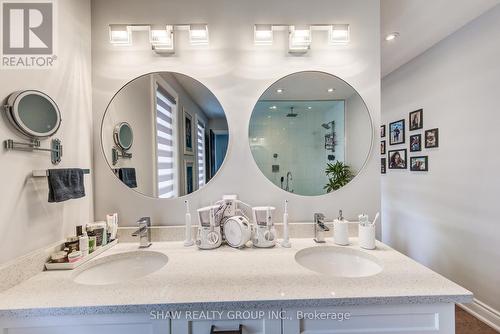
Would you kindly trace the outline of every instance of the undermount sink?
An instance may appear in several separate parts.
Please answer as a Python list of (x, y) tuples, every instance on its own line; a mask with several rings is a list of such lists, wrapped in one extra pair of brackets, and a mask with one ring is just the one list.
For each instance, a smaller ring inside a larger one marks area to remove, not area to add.
[(168, 261), (168, 257), (162, 253), (151, 251), (134, 251), (107, 256), (90, 263), (82, 269), (77, 272), (73, 278), (76, 283), (91, 285), (105, 285), (123, 282), (143, 277), (159, 270), (166, 265)]
[(337, 247), (333, 246), (318, 246), (301, 250), (295, 254), (295, 261), (302, 266), (317, 273), (340, 277), (352, 278), (359, 277), (366, 277), (375, 275), (381, 272), (383, 268), (377, 258), (371, 255), (355, 249)]

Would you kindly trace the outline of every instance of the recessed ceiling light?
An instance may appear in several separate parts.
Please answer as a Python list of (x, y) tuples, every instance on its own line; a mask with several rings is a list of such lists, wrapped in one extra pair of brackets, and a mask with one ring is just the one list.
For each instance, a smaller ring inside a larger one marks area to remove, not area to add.
[(392, 41), (398, 38), (401, 35), (397, 32), (393, 32), (391, 33), (387, 35), (386, 34), (385, 40), (388, 41)]
[(278, 109), (276, 108), (278, 107), (274, 105), (270, 107), (269, 108), (269, 109), (274, 110)]
[(284, 92), (285, 91), (281, 88), (277, 88), (279, 89), (276, 89), (276, 93), (280, 94)]
[(307, 109), (310, 110), (313, 108), (310, 106), (309, 105)]
[(328, 88), (327, 92), (328, 91), (330, 93), (334, 92), (335, 89), (333, 88)]

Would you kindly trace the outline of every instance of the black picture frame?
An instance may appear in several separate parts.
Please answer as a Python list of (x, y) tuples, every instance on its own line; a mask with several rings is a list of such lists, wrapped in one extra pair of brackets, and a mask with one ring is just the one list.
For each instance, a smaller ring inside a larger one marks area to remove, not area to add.
[[(414, 157), (410, 157), (410, 170), (412, 171), (423, 172), (427, 172), (429, 169), (428, 160), (428, 156), (412, 156)], [(420, 165), (416, 163), (420, 161)]]
[[(407, 149), (398, 149), (396, 150), (390, 150), (388, 153), (388, 168), (391, 169), (407, 169)], [(397, 162), (392, 160), (396, 159), (392, 156), (396, 153), (399, 153), (401, 161)], [(402, 159), (401, 155), (402, 156), (404, 157)]]
[(382, 139), (380, 149), (380, 153), (381, 155), (385, 155), (386, 153), (386, 142), (387, 141), (383, 140)]
[(409, 140), (410, 152), (417, 152), (422, 151), (422, 136), (421, 134), (417, 134), (415, 135), (411, 135)]
[(380, 136), (381, 138), (385, 138), (386, 136), (386, 125), (381, 125), (380, 128)]
[(402, 119), (397, 121), (389, 123), (389, 144), (392, 145), (397, 145), (404, 144), (405, 142), (405, 121), (406, 120)]
[(413, 131), (415, 130), (422, 129), (423, 127), (423, 109), (419, 109), (409, 113), (409, 131)]
[(433, 128), (435, 129), (430, 129), (425, 131), (424, 140), (425, 144), (425, 148), (438, 148), (439, 146), (439, 129), (437, 128)]
[(384, 157), (385, 158), (381, 158), (381, 174), (386, 174), (386, 167), (387, 163), (386, 162), (386, 158)]

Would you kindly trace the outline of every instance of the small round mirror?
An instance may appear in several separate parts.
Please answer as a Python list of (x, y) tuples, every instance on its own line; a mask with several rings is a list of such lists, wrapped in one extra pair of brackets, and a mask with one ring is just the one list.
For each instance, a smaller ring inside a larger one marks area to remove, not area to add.
[(314, 71), (306, 71), (292, 74), (277, 81), (267, 89), (256, 103), (251, 116), (249, 128), (249, 139), (252, 155), (258, 167), (271, 182), (285, 191), (305, 196), (314, 196), (326, 194), (339, 189), (346, 185), (363, 169), (372, 145), (373, 129), (370, 115), (364, 101), (354, 88), (341, 79), (331, 74)]
[(133, 132), (131, 127), (129, 123), (125, 122), (121, 122), (115, 127), (113, 136), (115, 144), (120, 148), (125, 151), (130, 149), (132, 147), (133, 141)]
[(46, 138), (56, 133), (61, 123), (61, 117), (59, 109), (56, 103), (47, 95), (39, 91), (31, 90), (26, 90), (13, 93), (8, 97), (8, 108), (7, 112), (9, 120), (15, 128), (19, 130), (22, 134), (31, 138)]

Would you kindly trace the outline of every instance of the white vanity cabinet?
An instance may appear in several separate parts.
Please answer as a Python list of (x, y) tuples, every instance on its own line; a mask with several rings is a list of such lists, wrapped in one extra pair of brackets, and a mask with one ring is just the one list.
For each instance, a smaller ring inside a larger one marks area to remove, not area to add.
[(77, 315), (30, 317), (0, 318), (0, 333), (5, 334), (109, 334), (170, 334), (170, 320), (151, 320), (149, 314), (107, 314), (105, 315)]
[[(289, 309), (285, 312), (295, 318), (291, 320), (283, 320), (283, 329), (282, 333), (291, 334), (366, 334), (370, 333), (415, 334), (428, 333), (455, 334), (454, 311), (454, 304), (427, 304), (387, 305), (369, 306), (339, 307), (324, 309)], [(349, 313), (349, 318), (342, 320), (345, 313)], [(296, 315), (302, 316), (297, 320)]]
[(431, 333), (438, 334), (455, 334), (454, 303), (449, 303), (436, 304), (366, 305), (329, 307), (325, 308), (293, 308), (276, 311), (261, 309), (262, 314), (256, 316), (245, 314), (249, 310), (233, 311), (224, 311), (217, 317), (205, 318), (188, 314), (169, 319), (152, 319), (149, 313), (133, 314), (75, 315), (32, 317), (0, 318), (0, 333), (5, 334), (159, 334), (210, 334), (212, 325), (216, 331), (238, 331), (239, 325), (243, 325), (243, 334), (366, 334), (372, 333), (411, 334)]

